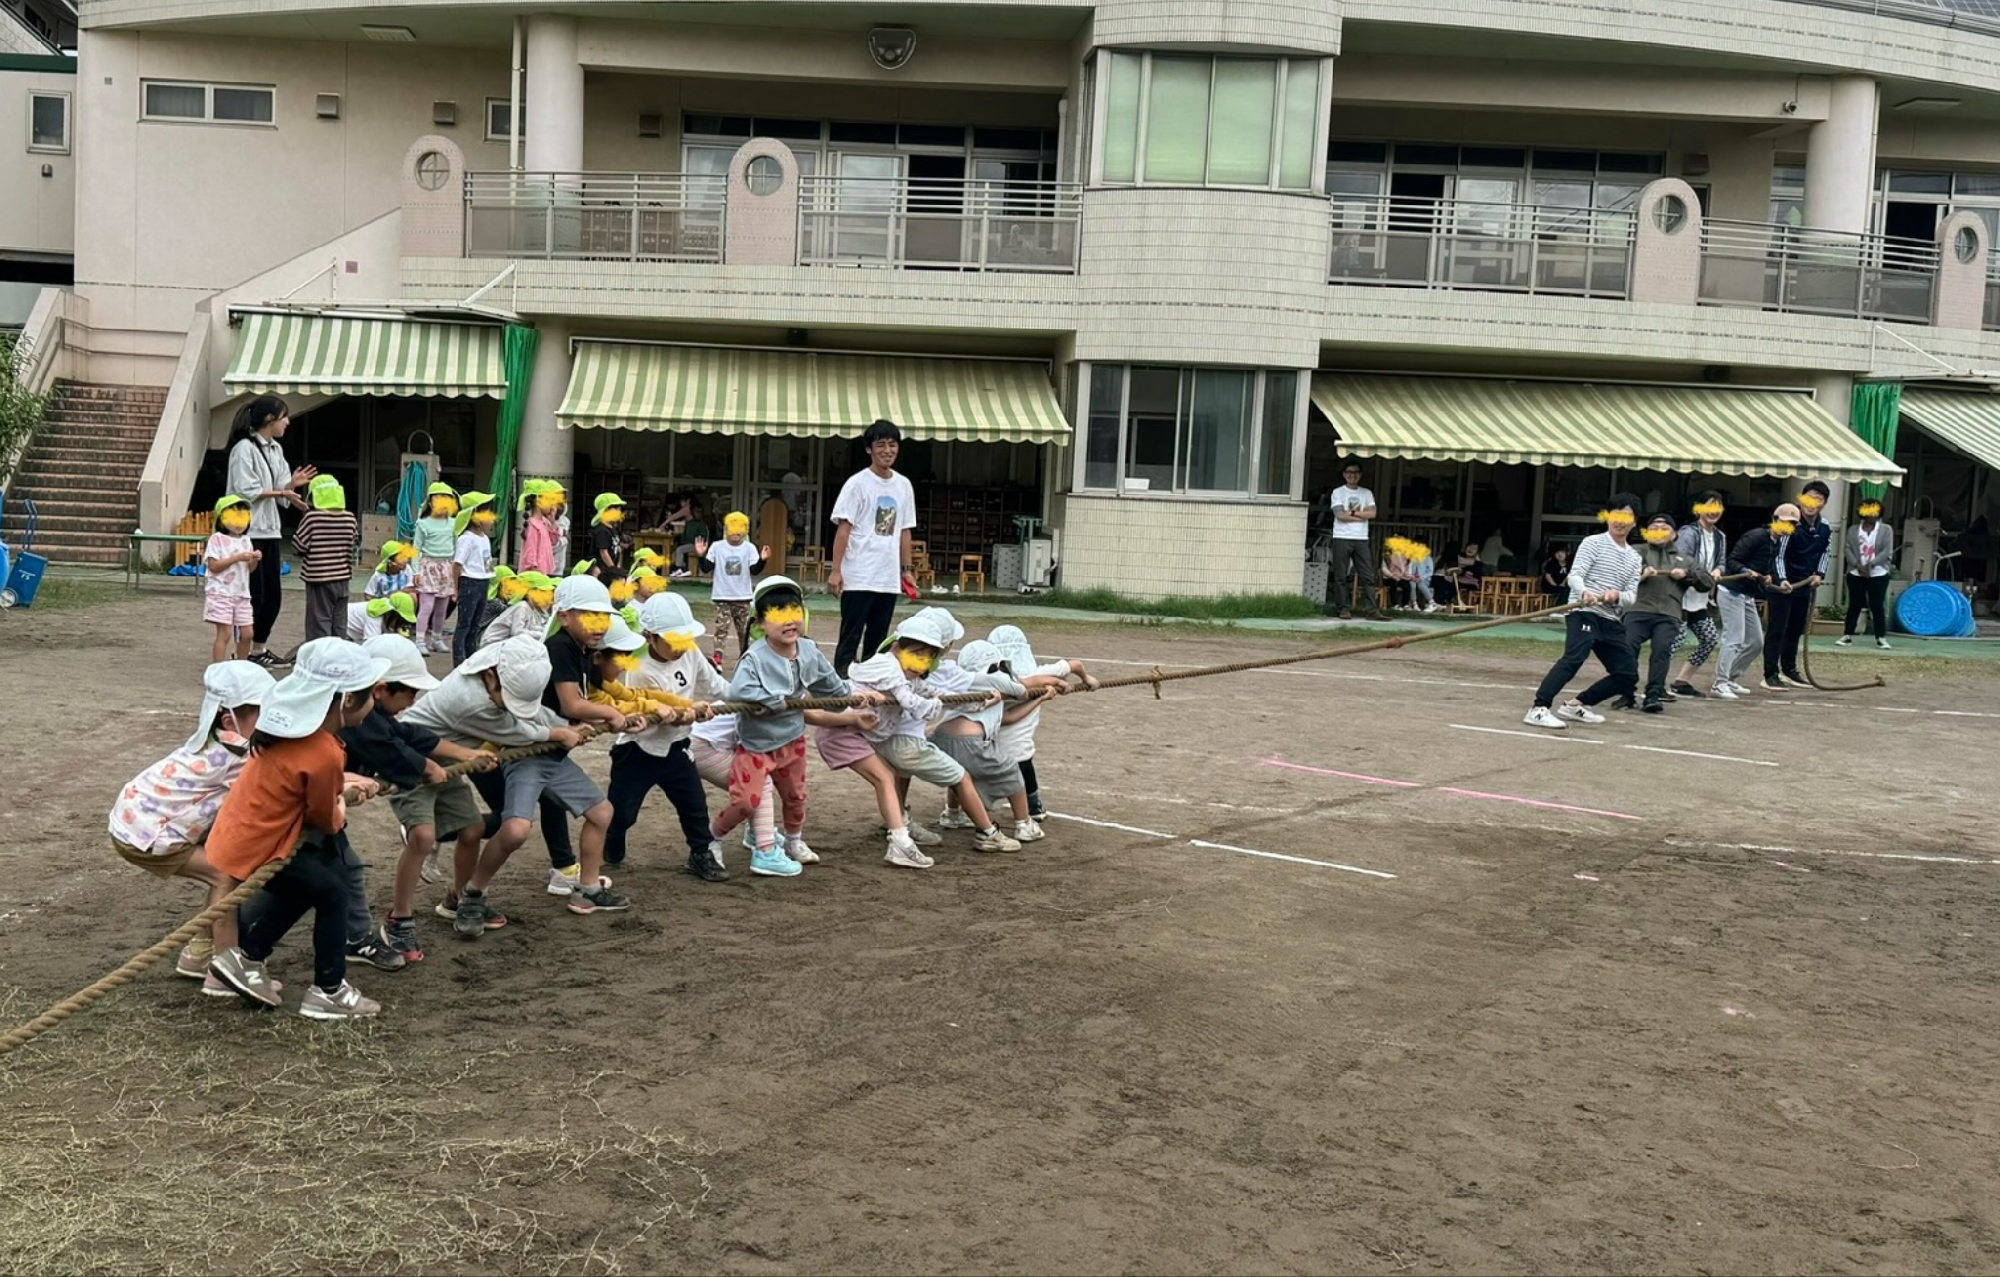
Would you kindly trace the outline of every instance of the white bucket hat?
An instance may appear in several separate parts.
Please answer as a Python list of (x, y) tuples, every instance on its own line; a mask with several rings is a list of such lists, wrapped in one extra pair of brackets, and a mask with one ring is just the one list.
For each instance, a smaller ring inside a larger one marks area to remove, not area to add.
[(599, 645), (599, 650), (608, 650), (622, 652), (635, 651), (645, 646), (645, 639), (629, 626), (622, 616), (613, 613), (610, 625)]
[(705, 627), (695, 619), (686, 600), (679, 595), (668, 591), (663, 591), (646, 600), (639, 609), (641, 628), (646, 634), (670, 634), (690, 638), (698, 638), (706, 633)]
[(1016, 676), (1021, 677), (1031, 674), (1038, 665), (1024, 632), (1018, 626), (1006, 625), (993, 629), (986, 640), (997, 648)]
[(259, 720), (259, 730), (283, 739), (302, 739), (322, 727), (333, 696), (370, 689), (381, 681), (390, 662), (370, 655), (358, 645), (338, 637), (316, 639), (303, 645), (295, 655), (293, 672), (275, 685), (266, 696)]
[(199, 753), (207, 744), (216, 715), (223, 709), (251, 705), (261, 706), (277, 681), (262, 667), (250, 661), (232, 660), (209, 665), (203, 675), (204, 695), (195, 732), (183, 746), (188, 753)]
[(966, 643), (957, 657), (958, 664), (963, 668), (978, 674), (988, 673), (1004, 660), (1000, 649), (990, 641), (981, 639)]
[(948, 647), (963, 638), (965, 631), (963, 625), (945, 608), (934, 606), (928, 606), (917, 611), (912, 618), (930, 618), (939, 628), (938, 632), (944, 636), (945, 640), (943, 646)]
[(616, 612), (606, 586), (602, 581), (590, 576), (571, 576), (562, 578), (555, 588), (552, 612), (557, 613), (571, 610), (609, 613)]
[(423, 656), (412, 640), (402, 635), (383, 634), (372, 637), (362, 644), (363, 650), (371, 656), (389, 661), (389, 667), (382, 681), (396, 683), (422, 691), (434, 690), (439, 684), (439, 680), (429, 672)]
[(542, 697), (552, 672), (545, 642), (531, 634), (517, 636), (474, 652), (452, 672), (456, 675), (474, 676), (490, 669), (498, 674), (504, 706), (514, 717), (525, 721), (540, 719)]
[(944, 622), (950, 621), (949, 614), (937, 615), (943, 609), (926, 609), (904, 619), (892, 632), (889, 641), (906, 640), (925, 644), (941, 652), (950, 646), (953, 640)]

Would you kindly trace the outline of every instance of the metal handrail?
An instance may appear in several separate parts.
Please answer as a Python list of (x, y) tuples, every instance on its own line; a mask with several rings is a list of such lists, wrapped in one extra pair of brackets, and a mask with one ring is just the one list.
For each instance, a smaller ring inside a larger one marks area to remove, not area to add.
[(1332, 237), (1329, 282), (1615, 297), (1629, 296), (1636, 219), (1630, 210), (1381, 195), (1364, 197), (1336, 196), (1329, 201)]
[(806, 265), (906, 267), (998, 272), (1075, 273), (1077, 266), (1083, 185), (1067, 182), (815, 175), (800, 178), (799, 263)]
[(1919, 323), (1930, 323), (1941, 256), (1936, 243), (1865, 233), (1709, 218), (1702, 223), (1700, 304)]
[(2000, 18), (1988, 12), (1975, 12), (1959, 7), (1960, 0), (1792, 0), (1792, 2), (1913, 21), (1936, 26), (2000, 35)]
[(655, 260), (706, 263), (722, 262), (727, 180), (719, 176), (666, 173), (574, 172), (468, 172), (464, 179), (465, 237), (468, 256), (617, 260)]

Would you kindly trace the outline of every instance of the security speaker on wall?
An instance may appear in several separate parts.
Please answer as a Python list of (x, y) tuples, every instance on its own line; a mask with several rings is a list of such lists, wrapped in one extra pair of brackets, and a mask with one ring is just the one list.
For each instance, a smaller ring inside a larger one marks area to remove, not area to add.
[(917, 43), (917, 34), (914, 29), (903, 27), (875, 27), (868, 32), (867, 43), (869, 51), (876, 64), (886, 70), (898, 70), (913, 57)]

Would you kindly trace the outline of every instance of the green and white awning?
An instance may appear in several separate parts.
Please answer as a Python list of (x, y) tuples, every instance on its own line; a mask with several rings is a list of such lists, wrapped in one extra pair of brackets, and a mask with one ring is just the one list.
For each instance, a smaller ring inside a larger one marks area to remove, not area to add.
[(815, 437), (855, 436), (880, 417), (892, 420), (912, 439), (1067, 444), (1071, 431), (1052, 390), (1045, 365), (1029, 362), (862, 355), (585, 341), (578, 343), (571, 381), (556, 416), (561, 427)]
[(503, 356), (503, 328), (497, 326), (328, 315), (249, 313), (242, 316), (234, 357), (222, 381), (233, 392), (349, 395), (505, 398), (507, 387)]
[(1903, 472), (1816, 405), (1809, 395), (1774, 391), (1322, 373), (1314, 377), (1313, 402), (1335, 427), (1345, 449), (1361, 455), (1737, 475), (1815, 477), (1833, 480), (1902, 482)]
[(1901, 396), (1900, 411), (1942, 442), (1991, 467), (2000, 468), (2000, 395), (1988, 392), (1934, 390), (1905, 385)]

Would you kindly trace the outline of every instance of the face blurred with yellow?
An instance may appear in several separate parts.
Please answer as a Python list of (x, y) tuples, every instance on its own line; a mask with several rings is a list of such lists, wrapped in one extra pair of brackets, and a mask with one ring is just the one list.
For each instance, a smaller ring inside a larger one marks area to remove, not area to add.
[(898, 639), (892, 649), (900, 667), (912, 679), (923, 678), (935, 670), (939, 657), (938, 649), (910, 639)]
[(427, 505), (428, 513), (427, 517), (453, 517), (458, 513), (459, 504), (456, 498), (440, 494), (428, 498)]
[(1651, 522), (1642, 530), (1642, 537), (1647, 544), (1657, 546), (1666, 544), (1674, 540), (1675, 530), (1670, 521), (1661, 519)]
[(694, 637), (678, 634), (652, 634), (647, 636), (649, 653), (657, 660), (663, 663), (668, 663), (682, 656), (697, 650), (697, 645)]
[(607, 589), (611, 600), (614, 605), (621, 606), (632, 601), (635, 594), (635, 586), (631, 580), (624, 578), (617, 578), (609, 582)]
[(469, 527), (476, 532), (487, 533), (494, 527), (497, 517), (493, 511), (482, 509), (471, 516), (469, 520)]
[(244, 506), (238, 505), (226, 508), (218, 517), (218, 523), (225, 534), (232, 536), (241, 536), (247, 529), (251, 521), (250, 510)]
[(624, 652), (604, 649), (595, 653), (600, 681), (620, 681), (621, 677), (636, 670), (641, 662), (638, 652)]
[(559, 614), (560, 624), (564, 631), (588, 649), (596, 649), (610, 627), (613, 614), (572, 609)]
[(525, 598), (529, 605), (539, 612), (546, 613), (552, 609), (554, 600), (554, 590), (552, 586), (547, 588), (526, 588)]
[(727, 542), (732, 546), (741, 545), (747, 537), (749, 526), (749, 519), (740, 513), (732, 513), (724, 518), (724, 529)]
[(553, 488), (534, 497), (534, 510), (543, 517), (552, 520), (560, 516), (566, 505), (566, 493), (560, 488)]
[(625, 520), (625, 507), (613, 505), (605, 508), (599, 515), (599, 522), (606, 526), (617, 526)]
[(806, 621), (805, 608), (797, 602), (782, 605), (766, 607), (760, 614), (759, 619), (766, 636), (780, 644), (794, 644), (803, 633)]
[(516, 576), (502, 580), (498, 587), (498, 597), (502, 602), (510, 605), (525, 598), (529, 592), (527, 582)]
[(654, 572), (633, 578), (633, 584), (637, 598), (642, 601), (651, 598), (666, 587), (666, 582)]

